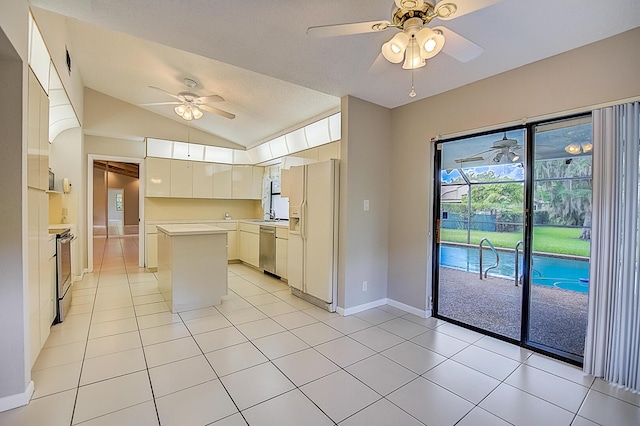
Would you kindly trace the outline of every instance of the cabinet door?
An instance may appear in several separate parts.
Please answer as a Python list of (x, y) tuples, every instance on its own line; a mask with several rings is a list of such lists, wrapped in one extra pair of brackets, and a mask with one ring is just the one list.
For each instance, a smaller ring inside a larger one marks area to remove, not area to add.
[(239, 241), (239, 256), (240, 260), (244, 262), (249, 263), (251, 239), (250, 238), (251, 233), (241, 231)]
[(50, 284), (52, 297), (50, 303), (51, 308), (49, 319), (49, 324), (52, 324), (55, 318), (57, 311), (57, 269), (56, 258), (55, 256), (51, 256), (48, 261), (49, 275)]
[(234, 166), (232, 168), (232, 180), (233, 178), (232, 195), (232, 199), (251, 199), (253, 195), (252, 187), (253, 183), (253, 166)]
[(40, 160), (39, 156), (40, 144), (40, 91), (42, 90), (33, 72), (29, 68), (28, 79), (29, 83), (28, 90), (28, 115), (27, 120), (28, 122), (27, 137), (28, 144), (27, 149), (27, 182), (29, 187), (35, 188), (39, 188), (40, 182)]
[(146, 179), (146, 197), (170, 197), (171, 195), (170, 189), (171, 171), (171, 160), (161, 158), (147, 157), (145, 161)]
[(232, 168), (233, 166), (225, 164), (213, 164), (213, 198), (226, 199), (232, 199)]
[(179, 160), (171, 160), (170, 189), (171, 197), (180, 198), (193, 198), (193, 170), (191, 161)]
[(282, 278), (287, 279), (287, 258), (288, 240), (281, 238), (276, 238), (276, 274)]
[(157, 259), (157, 236), (159, 235), (155, 234), (147, 234), (146, 239), (146, 268), (151, 269), (157, 268), (158, 264)]
[(44, 190), (48, 190), (49, 178), (48, 179), (49, 157), (49, 99), (44, 90), (40, 89), (40, 100), (39, 105), (40, 109), (39, 120), (40, 124), (39, 129), (39, 183), (38, 188)]
[(259, 234), (249, 233), (249, 249), (248, 258), (247, 262), (251, 265), (255, 267), (259, 267)]
[(252, 174), (252, 189), (251, 187), (252, 194), (251, 198), (258, 200), (262, 199), (263, 182), (264, 168), (258, 166), (254, 166)]
[(227, 240), (228, 246), (228, 260), (235, 260), (239, 258), (238, 247), (237, 235), (237, 231), (228, 231), (228, 242)]
[(193, 190), (193, 198), (213, 198), (213, 174), (214, 164), (201, 162), (192, 162), (193, 172), (192, 186)]

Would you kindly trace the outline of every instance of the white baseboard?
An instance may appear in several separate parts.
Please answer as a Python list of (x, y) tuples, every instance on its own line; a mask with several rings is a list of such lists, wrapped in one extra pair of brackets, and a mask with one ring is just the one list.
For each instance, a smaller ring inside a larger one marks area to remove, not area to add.
[(412, 314), (413, 314), (422, 318), (426, 318), (431, 316), (432, 314), (431, 310), (422, 310), (388, 298), (386, 300), (386, 304)]
[(82, 271), (81, 275), (77, 276), (73, 276), (73, 282), (80, 281), (83, 279), (84, 275), (88, 273), (88, 269), (86, 268)]
[(385, 305), (389, 305), (420, 317), (425, 318), (431, 317), (432, 313), (431, 309), (425, 311), (388, 298), (384, 298), (375, 301), (345, 309), (341, 307), (336, 307), (336, 312), (342, 316), (346, 316), (354, 314), (373, 308)]
[(346, 316), (354, 314), (373, 308), (387, 304), (387, 299), (380, 299), (375, 301), (345, 309), (340, 307), (336, 307), (336, 312), (342, 316)]
[(15, 408), (26, 405), (28, 404), (34, 391), (34, 382), (30, 381), (26, 389), (23, 393), (11, 395), (4, 397), (0, 398), (0, 412), (6, 411)]

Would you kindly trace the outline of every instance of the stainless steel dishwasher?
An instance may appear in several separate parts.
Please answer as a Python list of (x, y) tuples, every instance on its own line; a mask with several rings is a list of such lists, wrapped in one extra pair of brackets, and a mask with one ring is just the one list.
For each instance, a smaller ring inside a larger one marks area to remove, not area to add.
[(275, 227), (271, 226), (260, 226), (260, 239), (259, 262), (259, 268), (272, 274), (275, 274), (276, 240)]

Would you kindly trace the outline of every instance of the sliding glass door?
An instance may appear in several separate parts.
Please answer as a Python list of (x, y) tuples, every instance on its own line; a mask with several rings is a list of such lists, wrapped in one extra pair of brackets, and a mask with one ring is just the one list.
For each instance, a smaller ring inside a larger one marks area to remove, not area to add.
[(437, 145), (436, 213), (434, 253), (434, 312), (436, 316), (504, 339), (580, 362), (583, 355), (589, 273), (591, 193), (591, 117), (582, 117), (536, 124), (442, 142)]
[(524, 172), (523, 162), (525, 142), (525, 131), (521, 129), (487, 134), (440, 144), (441, 169), (439, 193), (439, 248), (437, 312), (440, 316), (479, 328), (510, 339), (520, 340), (522, 311), (521, 292), (517, 271), (521, 271), (523, 238)]

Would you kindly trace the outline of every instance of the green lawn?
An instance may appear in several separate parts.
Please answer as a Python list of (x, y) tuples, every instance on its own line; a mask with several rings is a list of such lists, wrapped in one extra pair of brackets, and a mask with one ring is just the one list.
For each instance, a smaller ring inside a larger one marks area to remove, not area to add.
[[(583, 241), (578, 238), (581, 232), (580, 228), (564, 228), (537, 226), (534, 227), (533, 250), (541, 252), (585, 256), (589, 256), (590, 250), (590, 245), (589, 241)], [(482, 238), (488, 238), (495, 247), (499, 247), (513, 249), (518, 241), (522, 240), (522, 234), (518, 232), (493, 232), (479, 231), (471, 230), (471, 244), (478, 244)], [(467, 243), (467, 230), (443, 229), (441, 231), (441, 242), (450, 242)]]

